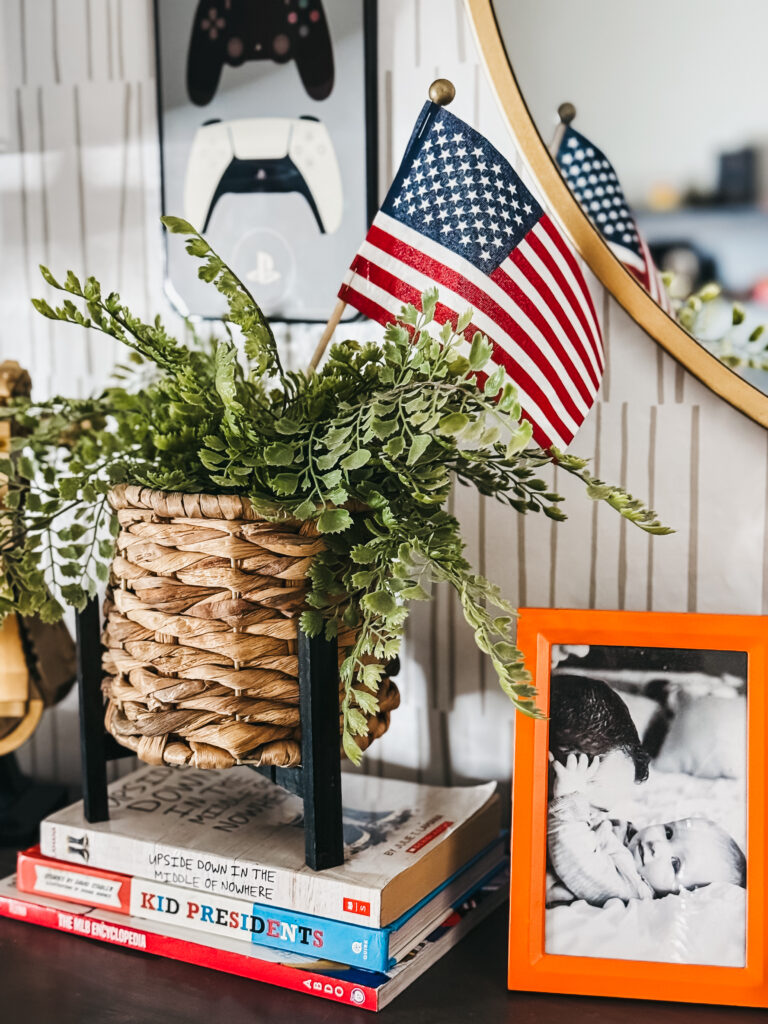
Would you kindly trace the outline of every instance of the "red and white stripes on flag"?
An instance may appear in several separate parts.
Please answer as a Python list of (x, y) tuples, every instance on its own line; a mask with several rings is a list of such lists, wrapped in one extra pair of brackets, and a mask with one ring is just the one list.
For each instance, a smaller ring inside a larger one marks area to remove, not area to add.
[(454, 321), (468, 306), (474, 309), (473, 319), (464, 333), (467, 349), (475, 332), (480, 330), (493, 343), (493, 364), (503, 366), (517, 388), (524, 416), (531, 421), (536, 442), (543, 447), (567, 447), (595, 401), (605, 364), (600, 329), (590, 292), (571, 248), (546, 213), (490, 275), (459, 254), (379, 210), (345, 278), (338, 297), (381, 325), (396, 320), (403, 302), (420, 306), (420, 293), (436, 284), (440, 298), (435, 314), (436, 322)]
[(651, 255), (644, 237), (638, 230), (636, 234), (637, 253), (615, 242), (606, 240), (609, 247), (617, 258), (632, 274), (648, 292), (653, 300), (669, 315), (674, 317), (673, 307), (667, 289)]
[(643, 235), (638, 232), (640, 246), (645, 262), (645, 268), (644, 272), (637, 274), (641, 283), (649, 293), (652, 299), (668, 314), (674, 318), (675, 316), (669, 293), (660, 273), (653, 260)]

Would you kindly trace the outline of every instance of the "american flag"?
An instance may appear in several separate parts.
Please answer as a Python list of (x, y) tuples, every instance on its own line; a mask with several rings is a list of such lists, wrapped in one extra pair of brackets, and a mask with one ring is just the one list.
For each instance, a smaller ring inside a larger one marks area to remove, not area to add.
[(442, 107), (425, 104), (393, 184), (345, 278), (338, 297), (369, 317), (385, 325), (397, 318), (402, 302), (420, 306), (420, 293), (436, 284), (441, 296), (434, 315), (437, 323), (453, 322), (470, 305), (475, 313), (464, 335), (467, 346), (477, 330), (483, 332), (493, 344), (492, 362), (503, 367), (517, 388), (524, 416), (532, 423), (534, 439), (541, 447), (568, 445), (596, 399), (604, 364), (601, 334), (591, 296), (572, 249), (506, 159), (483, 136)]
[(557, 161), (571, 190), (584, 211), (600, 231), (609, 247), (625, 267), (636, 277), (651, 296), (666, 312), (672, 315), (672, 306), (665, 286), (651, 256), (646, 243), (637, 226), (614, 169), (603, 153), (582, 135), (568, 125), (557, 152)]

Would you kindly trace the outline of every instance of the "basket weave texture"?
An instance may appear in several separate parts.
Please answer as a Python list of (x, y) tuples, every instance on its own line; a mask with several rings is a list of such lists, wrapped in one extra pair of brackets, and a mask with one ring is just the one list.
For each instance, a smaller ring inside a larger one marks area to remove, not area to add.
[[(103, 691), (107, 699), (106, 726), (114, 737), (148, 763), (220, 768), (241, 764), (291, 766), (301, 762), (297, 630), (307, 591), (306, 575), (313, 557), (325, 547), (312, 523), (271, 523), (259, 518), (248, 501), (237, 496), (170, 493), (124, 484), (113, 488), (108, 499), (118, 515), (120, 529), (105, 610)], [(394, 683), (385, 678), (379, 688), (380, 713), (367, 719), (370, 732), (361, 746), (385, 732), (400, 697)], [(339, 662), (356, 640), (354, 630), (339, 632)]]

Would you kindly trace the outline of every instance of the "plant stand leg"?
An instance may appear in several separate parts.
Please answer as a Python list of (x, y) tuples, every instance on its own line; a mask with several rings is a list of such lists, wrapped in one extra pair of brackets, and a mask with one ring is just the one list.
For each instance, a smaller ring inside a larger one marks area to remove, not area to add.
[[(340, 865), (344, 860), (339, 741), (338, 672), (337, 644), (322, 637), (309, 638), (300, 630), (298, 641), (300, 708), (302, 726), (302, 767), (290, 769), (267, 767), (258, 770), (277, 784), (303, 798), (306, 862), (314, 871)], [(84, 815), (90, 823), (109, 819), (106, 768), (107, 761), (117, 756), (131, 756), (131, 752), (120, 747), (104, 730), (104, 705), (101, 692), (101, 655), (99, 607), (96, 599), (91, 599), (76, 618), (77, 661)]]
[(80, 718), (80, 741), (84, 812), (87, 822), (98, 822), (109, 818), (107, 798), (106, 751), (104, 725), (104, 706), (101, 690), (101, 652), (99, 607), (97, 599), (91, 598), (76, 618), (77, 671)]
[(302, 732), (302, 765), (294, 768), (262, 767), (251, 766), (255, 770), (286, 790), (301, 797), (304, 803), (305, 860), (308, 866), (316, 871), (340, 865), (344, 859), (341, 782), (338, 688), (338, 653), (336, 640), (327, 641), (323, 636), (309, 638), (299, 629), (298, 643), (300, 709)]
[(300, 630), (298, 640), (300, 703), (302, 730), (302, 763), (306, 864), (316, 871), (342, 864), (344, 859), (340, 757), (338, 687), (333, 681), (338, 681), (337, 643), (326, 641), (322, 636), (310, 638)]

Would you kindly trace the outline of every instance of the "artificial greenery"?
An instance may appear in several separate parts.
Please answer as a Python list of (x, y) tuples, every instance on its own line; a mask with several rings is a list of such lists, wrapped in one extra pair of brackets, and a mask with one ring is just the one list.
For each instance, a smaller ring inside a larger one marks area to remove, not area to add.
[[(15, 610), (53, 620), (61, 613), (60, 599), (79, 608), (107, 577), (118, 526), (106, 500), (111, 485), (126, 481), (171, 491), (233, 493), (249, 497), (258, 512), (270, 519), (315, 520), (328, 548), (313, 560), (303, 630), (332, 637), (342, 626), (359, 628), (355, 645), (341, 667), (344, 750), (354, 763), (361, 757), (354, 738), (367, 732), (366, 716), (378, 710), (376, 694), (385, 663), (398, 652), (410, 601), (428, 598), (431, 581), (447, 581), (456, 591), (478, 647), (489, 656), (503, 689), (519, 709), (535, 715), (535, 693), (514, 640), (514, 613), (495, 586), (474, 572), (464, 556), (459, 524), (445, 509), (454, 480), (507, 503), (516, 513), (542, 512), (553, 520), (565, 519), (560, 498), (537, 475), (551, 463), (584, 482), (588, 497), (604, 501), (649, 533), (667, 533), (654, 514), (624, 491), (593, 478), (580, 458), (530, 446), (531, 424), (522, 418), (516, 391), (500, 368), (479, 379), (492, 354), (488, 340), (478, 332), (464, 355), (463, 334), (472, 317), (471, 309), (433, 336), (430, 332), (438, 292), (425, 292), (421, 310), (405, 305), (398, 322), (387, 327), (383, 346), (346, 341), (333, 346), (322, 369), (309, 375), (284, 371), (272, 331), (252, 295), (187, 222), (165, 217), (168, 230), (188, 236), (187, 252), (201, 260), (199, 275), (226, 296), (228, 335), (191, 348), (168, 335), (159, 320), (147, 325), (132, 315), (115, 292), (105, 296), (94, 277), (82, 283), (70, 272), (61, 284), (43, 267), (47, 284), (68, 294), (56, 309), (43, 299), (32, 300), (43, 316), (100, 330), (122, 342), (158, 370), (151, 381), (110, 387), (97, 397), (84, 400), (17, 401), (11, 409), (18, 433), (12, 458), (0, 463), (7, 480), (6, 511), (0, 521), (0, 551), (4, 580), (0, 614)], [(241, 356), (231, 329), (237, 328), (243, 349)]]
[(768, 371), (768, 335), (765, 324), (748, 325), (745, 308), (738, 302), (731, 303), (730, 321), (725, 329), (713, 330), (712, 320), (721, 321), (721, 287), (713, 282), (705, 285), (682, 301), (676, 311), (677, 321), (710, 352), (726, 365), (733, 369), (747, 368)]

